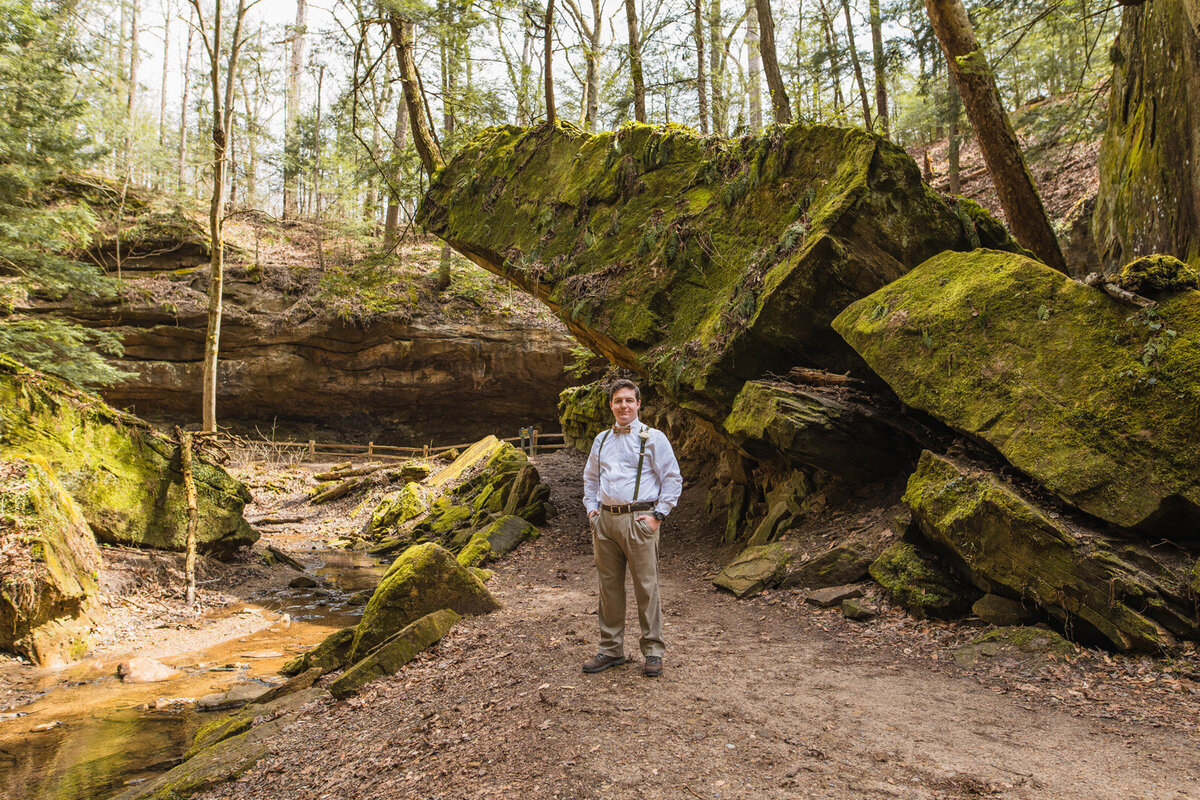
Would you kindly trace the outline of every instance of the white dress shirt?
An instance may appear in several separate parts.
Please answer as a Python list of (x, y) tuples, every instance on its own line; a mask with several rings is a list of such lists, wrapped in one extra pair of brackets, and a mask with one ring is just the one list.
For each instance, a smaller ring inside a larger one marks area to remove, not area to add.
[[(584, 504), (589, 514), (599, 510), (600, 505), (622, 505), (636, 502), (657, 501), (652, 511), (669, 514), (679, 500), (683, 483), (678, 463), (670, 443), (662, 432), (645, 425), (636, 419), (630, 423), (630, 433), (618, 434), (610, 428), (603, 431), (594, 440), (584, 472)], [(643, 432), (646, 436), (645, 458), (636, 499), (634, 493)]]

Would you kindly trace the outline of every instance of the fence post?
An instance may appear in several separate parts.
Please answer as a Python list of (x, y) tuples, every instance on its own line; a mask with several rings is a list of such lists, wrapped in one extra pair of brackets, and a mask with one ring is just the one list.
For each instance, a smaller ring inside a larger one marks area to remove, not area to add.
[(530, 455), (537, 455), (537, 445), (539, 432), (536, 428), (532, 428), (530, 435)]
[(367, 458), (373, 456), (373, 442), (369, 442), (367, 448)]
[(423, 458), (428, 459), (429, 455), (430, 448), (428, 444), (423, 444)]
[(308, 445), (308, 459), (312, 461), (315, 457), (315, 440), (309, 440)]

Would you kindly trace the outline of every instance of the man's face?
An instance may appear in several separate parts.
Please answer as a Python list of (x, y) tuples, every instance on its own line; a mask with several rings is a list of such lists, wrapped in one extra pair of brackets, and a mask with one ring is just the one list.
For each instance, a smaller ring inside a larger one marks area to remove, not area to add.
[(640, 406), (640, 402), (637, 398), (634, 390), (629, 388), (621, 388), (614, 393), (610, 401), (610, 406), (617, 424), (622, 426), (629, 425), (637, 416)]

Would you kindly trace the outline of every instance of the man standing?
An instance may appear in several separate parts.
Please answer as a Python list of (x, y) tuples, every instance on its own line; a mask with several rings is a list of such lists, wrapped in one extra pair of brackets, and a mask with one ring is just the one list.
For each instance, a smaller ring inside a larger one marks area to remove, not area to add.
[(644, 676), (656, 677), (662, 674), (663, 643), (661, 609), (657, 576), (659, 527), (678, 501), (683, 484), (676, 458), (665, 434), (639, 422), (640, 390), (631, 380), (616, 380), (609, 389), (610, 405), (617, 424), (596, 436), (584, 472), (584, 505), (588, 512), (599, 581), (600, 648), (598, 654), (583, 665), (583, 672), (594, 673), (626, 663), (623, 645), (626, 606), (625, 575), (628, 564), (638, 604)]

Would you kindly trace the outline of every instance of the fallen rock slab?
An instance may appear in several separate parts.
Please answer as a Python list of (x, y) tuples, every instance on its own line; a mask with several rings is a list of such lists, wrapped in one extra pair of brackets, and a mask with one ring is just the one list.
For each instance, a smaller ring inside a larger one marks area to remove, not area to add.
[(732, 593), (739, 598), (748, 597), (779, 584), (785, 574), (787, 566), (793, 556), (779, 543), (747, 547), (727, 564), (713, 580), (713, 584)]
[(863, 587), (856, 585), (847, 585), (824, 588), (809, 593), (804, 599), (808, 602), (823, 607), (830, 607), (842, 604), (845, 600), (863, 597)]
[(215, 711), (239, 708), (252, 702), (266, 693), (269, 689), (261, 684), (249, 682), (243, 682), (234, 685), (226, 691), (209, 694), (198, 698), (196, 705), (200, 711)]
[(295, 712), (305, 705), (328, 695), (325, 690), (310, 687), (305, 689), (278, 697), (266, 703), (251, 703), (244, 706), (234, 713), (209, 722), (198, 729), (189, 748), (184, 754), (184, 759), (190, 759), (205, 749), (219, 742), (247, 731), (253, 726), (256, 719), (267, 719), (284, 714)]
[(1130, 306), (1024, 256), (981, 249), (970, 253), (941, 253), (879, 291), (847, 307), (832, 325), (904, 402), (992, 445), (1014, 466), (1079, 509), (1120, 527), (1165, 525), (1165, 531), (1200, 523), (1200, 292), (1189, 290), (1163, 296), (1155, 307)]
[(330, 685), (329, 692), (341, 700), (353, 694), (364, 685), (372, 681), (395, 673), (422, 651), (442, 638), (462, 616), (450, 609), (442, 609), (425, 616), (407, 626), (374, 649), (364, 658), (356, 663)]
[(145, 657), (134, 657), (118, 665), (117, 674), (124, 683), (144, 683), (159, 682), (171, 679), (181, 675), (179, 671), (156, 660)]

